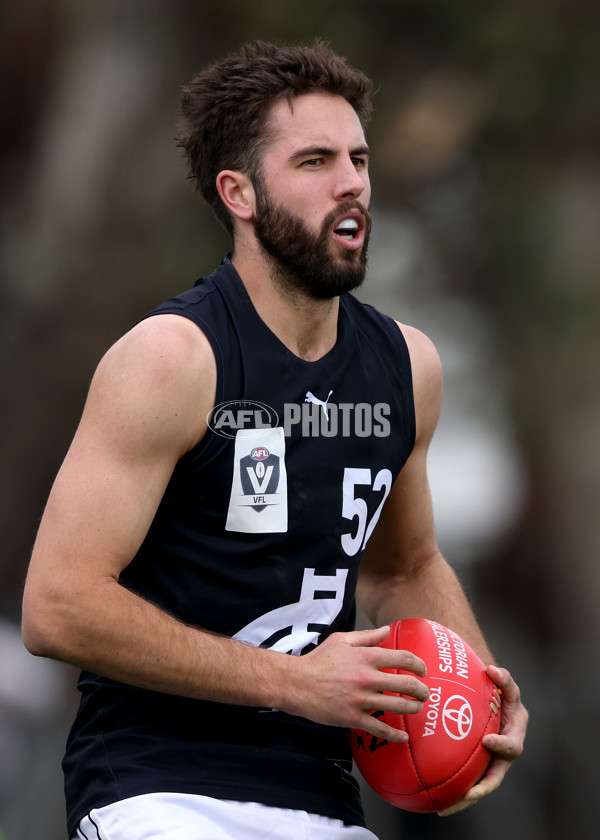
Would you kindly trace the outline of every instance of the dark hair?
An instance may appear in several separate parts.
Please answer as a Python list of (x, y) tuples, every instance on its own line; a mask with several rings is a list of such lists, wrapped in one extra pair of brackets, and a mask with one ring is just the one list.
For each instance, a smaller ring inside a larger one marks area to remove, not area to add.
[(312, 47), (300, 46), (280, 46), (259, 41), (243, 45), (240, 50), (201, 70), (183, 90), (181, 105), (182, 120), (177, 145), (183, 149), (187, 161), (188, 177), (229, 233), (233, 235), (233, 224), (230, 215), (221, 201), (216, 186), (216, 176), (225, 168), (247, 173), (252, 179), (259, 173), (261, 154), (269, 138), (267, 117), (269, 109), (275, 100), (286, 97), (290, 102), (296, 96), (314, 91), (342, 96), (355, 110), (364, 129), (372, 114), (372, 82), (365, 74), (349, 65), (345, 58), (337, 55), (322, 40), (317, 39)]

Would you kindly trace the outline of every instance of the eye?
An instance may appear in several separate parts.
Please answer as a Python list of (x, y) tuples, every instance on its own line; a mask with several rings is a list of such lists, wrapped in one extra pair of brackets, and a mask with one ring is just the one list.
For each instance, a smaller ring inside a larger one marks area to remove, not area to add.
[(361, 169), (366, 168), (368, 164), (368, 159), (365, 157), (352, 157), (352, 161), (356, 169)]
[(308, 168), (316, 168), (323, 164), (323, 158), (313, 158), (302, 162), (301, 166)]

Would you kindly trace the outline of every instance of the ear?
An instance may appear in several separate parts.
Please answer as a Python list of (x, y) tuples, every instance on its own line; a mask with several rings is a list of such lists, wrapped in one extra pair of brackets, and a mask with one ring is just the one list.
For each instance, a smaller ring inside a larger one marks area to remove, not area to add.
[(255, 209), (255, 192), (249, 177), (242, 172), (231, 170), (223, 170), (217, 175), (216, 184), (219, 195), (225, 206), (230, 213), (241, 220), (249, 221), (254, 217)]

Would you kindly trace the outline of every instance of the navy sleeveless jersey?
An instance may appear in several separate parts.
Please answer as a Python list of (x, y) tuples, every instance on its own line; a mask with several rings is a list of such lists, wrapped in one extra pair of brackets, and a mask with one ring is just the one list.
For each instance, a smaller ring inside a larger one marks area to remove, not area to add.
[[(258, 316), (230, 260), (190, 289), (149, 314), (175, 313), (193, 320), (209, 339), (217, 361), (217, 395), (208, 430), (200, 443), (178, 462), (145, 541), (119, 581), (188, 624), (290, 654), (305, 654), (331, 633), (355, 628), (355, 585), (361, 555), (391, 486), (414, 446), (415, 424), (410, 361), (404, 338), (396, 323), (348, 294), (341, 297), (336, 345), (322, 359), (308, 363), (289, 351)], [(87, 811), (123, 798), (158, 791), (192, 793), (305, 810), (357, 824), (364, 824), (345, 731), (272, 710), (204, 702), (143, 690), (85, 672), (80, 677), (81, 702), (64, 757), (69, 832)]]

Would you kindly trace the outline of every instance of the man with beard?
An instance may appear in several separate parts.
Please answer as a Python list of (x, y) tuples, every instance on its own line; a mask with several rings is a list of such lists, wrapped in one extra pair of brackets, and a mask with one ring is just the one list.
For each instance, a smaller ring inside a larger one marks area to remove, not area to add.
[[(428, 616), (454, 628), (479, 652), (503, 693), (503, 731), (485, 742), (495, 756), (485, 777), (456, 809), (466, 807), (497, 788), (512, 761), (521, 753), (527, 718), (510, 673), (495, 667), (458, 580), (437, 549), (425, 468), (426, 454), (441, 406), (441, 376), (438, 356), (427, 337), (361, 304), (349, 293), (364, 279), (370, 226), (368, 153), (364, 132), (370, 113), (370, 81), (318, 41), (312, 48), (252, 44), (201, 72), (184, 92), (181, 144), (195, 185), (234, 239), (232, 253), (215, 272), (148, 315), (109, 350), (95, 373), (81, 423), (52, 490), (35, 545), (25, 592), (22, 629), (31, 652), (61, 659), (81, 667), (81, 702), (64, 759), (70, 837), (116, 840), (309, 837), (318, 840), (373, 838), (365, 826), (345, 732), (349, 725), (394, 742), (407, 736), (369, 713), (374, 709), (410, 714), (419, 711), (427, 697), (424, 664), (410, 652), (381, 649), (391, 621), (407, 616)], [(354, 630), (356, 593), (376, 629)], [(367, 427), (364, 406), (383, 422)], [(333, 429), (335, 411), (348, 420)]]

